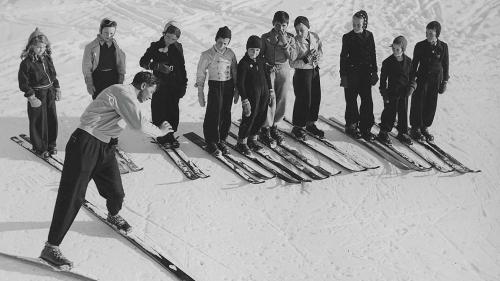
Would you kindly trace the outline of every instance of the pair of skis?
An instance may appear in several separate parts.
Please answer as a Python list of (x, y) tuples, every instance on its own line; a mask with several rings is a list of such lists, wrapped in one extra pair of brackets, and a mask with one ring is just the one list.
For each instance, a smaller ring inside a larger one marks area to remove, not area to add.
[[(148, 241), (134, 234), (133, 232), (128, 234), (118, 230), (106, 220), (107, 216), (107, 211), (97, 206), (86, 200), (84, 200), (82, 206), (101, 221), (114, 230), (125, 239), (169, 272), (175, 275), (179, 279), (183, 281), (195, 281), (190, 276), (165, 257), (155, 246), (156, 243), (152, 241)], [(10, 139), (22, 147), (36, 155), (61, 172), (63, 168), (63, 164), (52, 157), (45, 158), (41, 157), (32, 150), (31, 143), (21, 137), (14, 136)], [(88, 278), (85, 280), (93, 280), (92, 278)]]
[(170, 158), (174, 163), (188, 179), (193, 180), (201, 178), (206, 178), (210, 176), (206, 174), (179, 148), (174, 148), (167, 145), (161, 144), (157, 142), (155, 138), (152, 138), (152, 142), (157, 144)]

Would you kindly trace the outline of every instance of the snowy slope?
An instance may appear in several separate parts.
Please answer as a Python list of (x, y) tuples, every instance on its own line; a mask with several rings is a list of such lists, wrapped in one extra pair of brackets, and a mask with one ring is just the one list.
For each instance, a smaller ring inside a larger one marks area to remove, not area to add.
[[(181, 102), (181, 132), (195, 131), (200, 133), (204, 112), (198, 105), (194, 83), (196, 66), (200, 53), (212, 45), (217, 28), (227, 24), (233, 31), (232, 48), (240, 59), (248, 36), (269, 31), (274, 11), (287, 10), (293, 19), (300, 14), (309, 17), (313, 30), (323, 39), (325, 59), (321, 72), (323, 96), (321, 114), (342, 118), (345, 105), (338, 75), (341, 35), (350, 30), (351, 14), (363, 8), (369, 13), (369, 29), (374, 33), (379, 63), (390, 54), (389, 45), (395, 36), (402, 34), (409, 40), (408, 55), (412, 55), (414, 44), (425, 38), (425, 24), (434, 19), (443, 24), (442, 39), (450, 45), (450, 81), (447, 92), (440, 97), (433, 131), (439, 144), (469, 166), (482, 169), (483, 173), (462, 175), (452, 174), (404, 172), (382, 161), (323, 124), (328, 137), (379, 164), (382, 168), (368, 172), (348, 174), (301, 185), (285, 185), (278, 179), (259, 185), (246, 184), (183, 137), (180, 142), (187, 154), (213, 176), (204, 180), (189, 181), (145, 135), (127, 130), (121, 140), (122, 145), (144, 167), (144, 171), (123, 176), (126, 199), (122, 213), (140, 233), (156, 241), (166, 255), (196, 280), (269, 280), (334, 280), (461, 281), (500, 280), (500, 126), (499, 99), (496, 87), (500, 82), (500, 29), (500, 3), (496, 1), (263, 1), (164, 1), (142, 0), (103, 1), (33, 0), (16, 1), (0, 0), (0, 29), (4, 39), (0, 43), (0, 129), (0, 252), (37, 257), (48, 234), (60, 174), (10, 141), (10, 136), (28, 131), (26, 103), (17, 86), (19, 56), (30, 32), (37, 26), (52, 40), (54, 61), (63, 92), (63, 100), (58, 103), (60, 129), (58, 149), (63, 153), (67, 139), (77, 125), (79, 116), (91, 99), (86, 92), (81, 71), (82, 47), (97, 35), (100, 18), (110, 17), (118, 21), (117, 40), (127, 54), (127, 82), (140, 68), (137, 62), (150, 43), (158, 39), (165, 22), (174, 18), (182, 23), (182, 36), (190, 87)], [(77, 270), (103, 280), (176, 280), (100, 222), (82, 209), (61, 246), (64, 254), (75, 262)], [(61, 276), (0, 257), (0, 280), (69, 280)], [(91, 183), (86, 196), (90, 201), (104, 204)], [(377, 119), (382, 109), (382, 102), (375, 87), (373, 93)], [(330, 168), (336, 168), (317, 155), (311, 154), (318, 163)], [(241, 114), (240, 104), (234, 106), (234, 120)]]

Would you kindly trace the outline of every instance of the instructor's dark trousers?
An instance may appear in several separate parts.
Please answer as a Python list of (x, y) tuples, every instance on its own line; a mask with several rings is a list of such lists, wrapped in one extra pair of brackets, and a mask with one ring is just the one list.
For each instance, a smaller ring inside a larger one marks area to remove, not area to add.
[(123, 202), (124, 194), (120, 173), (114, 150), (110, 145), (99, 140), (85, 131), (77, 128), (70, 138), (66, 146), (66, 152), (62, 174), (52, 220), (48, 237), (48, 243), (58, 246), (62, 241), (74, 220), (80, 208), (84, 201), (87, 188), (89, 181), (93, 179), (100, 195), (106, 199), (106, 205), (110, 215), (115, 215), (120, 211)]
[(319, 68), (313, 69), (296, 69), (293, 78), (293, 85), (295, 96), (295, 100), (293, 110), (292, 122), (294, 126), (304, 127), (310, 123), (318, 121), (318, 117), (321, 99), (321, 92)]
[(219, 81), (209, 80), (208, 84), (209, 88), (207, 100), (207, 104), (205, 117), (203, 125), (203, 131), (205, 139), (207, 143), (213, 142), (216, 143), (227, 138), (231, 123), (231, 110), (234, 92), (234, 83), (232, 79), (227, 81)]
[(56, 142), (58, 131), (58, 123), (55, 98), (55, 91), (53, 87), (43, 89), (38, 89), (35, 91), (35, 95), (41, 102), (41, 106), (33, 109), (28, 101), (27, 107), (29, 122), (30, 139), (34, 149), (39, 152), (43, 152), (56, 147)]

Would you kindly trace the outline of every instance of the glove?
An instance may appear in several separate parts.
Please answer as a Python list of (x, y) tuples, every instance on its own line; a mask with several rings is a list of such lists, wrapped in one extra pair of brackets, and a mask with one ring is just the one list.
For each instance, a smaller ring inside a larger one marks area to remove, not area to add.
[(150, 68), (153, 70), (163, 73), (168, 74), (173, 71), (173, 66), (169, 66), (164, 63), (153, 62), (150, 64)]
[(245, 117), (249, 117), (251, 114), (251, 106), (249, 101), (247, 100), (249, 99), (244, 99), (243, 101), (242, 99), (242, 104), (243, 114)]
[(201, 107), (205, 107), (206, 101), (205, 103), (205, 98), (203, 90), (204, 89), (200, 87), (199, 89), (198, 87), (198, 100)]
[(173, 130), (170, 124), (166, 121), (164, 121), (159, 127), (160, 131), (165, 135), (171, 132), (173, 132)]
[(346, 76), (341, 76), (340, 86), (346, 88), (350, 87), (348, 85), (348, 77)]
[(239, 93), (236, 87), (234, 90), (233, 101), (234, 99), (234, 104), (237, 104), (239, 99)]
[(379, 79), (379, 78), (377, 74), (378, 73), (373, 73), (371, 76), (371, 85), (374, 86), (376, 85)]
[(388, 90), (383, 88), (380, 88), (380, 93), (383, 99), (384, 103), (388, 103), (389, 102), (388, 95)]
[(32, 95), (28, 97), (28, 102), (29, 102), (31, 107), (36, 108), (40, 107), (42, 103), (41, 102), (35, 95)]
[(270, 100), (269, 105), (270, 107), (274, 107), (276, 102), (276, 95), (274, 89), (271, 89), (269, 90), (270, 94)]
[(447, 81), (442, 81), (439, 88), (438, 92), (439, 94), (443, 94), (446, 90), (447, 85)]
[(55, 96), (55, 100), (57, 101), (61, 100), (61, 92), (60, 88), (56, 88), (55, 91), (56, 91)]
[(87, 84), (87, 90), (89, 94), (89, 95), (93, 96), (95, 92), (95, 87), (91, 84)]

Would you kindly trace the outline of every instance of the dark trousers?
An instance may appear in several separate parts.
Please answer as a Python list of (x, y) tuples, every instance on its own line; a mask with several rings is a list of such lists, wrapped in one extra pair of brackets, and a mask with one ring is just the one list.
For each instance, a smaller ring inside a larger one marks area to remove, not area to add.
[(438, 92), (441, 81), (441, 77), (431, 77), (423, 81), (417, 81), (417, 88), (413, 94), (411, 99), (410, 118), (410, 123), (413, 128), (420, 128), (429, 127), (432, 125), (435, 115), (437, 104), (438, 96)]
[(92, 74), (93, 84), (94, 82), (95, 91), (92, 97), (94, 99), (105, 89), (110, 86), (116, 84), (118, 84), (119, 76), (117, 70), (103, 71), (96, 69)]
[(214, 142), (216, 143), (227, 138), (231, 123), (231, 110), (234, 92), (234, 83), (232, 79), (227, 81), (215, 81), (211, 80), (208, 82), (209, 88), (207, 100), (207, 104), (205, 117), (203, 125), (203, 131), (206, 142)]
[(239, 128), (238, 137), (240, 139), (247, 138), (257, 134), (266, 121), (270, 98), (267, 89), (260, 89), (255, 93), (248, 96), (249, 101), (251, 106), (251, 113), (249, 117), (245, 117), (242, 113), (242, 120)]
[(407, 133), (408, 129), (408, 118), (407, 114), (408, 106), (408, 98), (406, 95), (405, 90), (401, 90), (401, 93), (395, 96), (389, 96), (388, 103), (384, 103), (384, 109), (381, 116), (381, 128), (389, 132), (392, 130), (397, 114), (398, 118), (398, 122), (397, 129), (399, 133)]
[(160, 83), (159, 87), (153, 96), (151, 102), (151, 107), (152, 121), (154, 125), (159, 126), (166, 120), (172, 127), (174, 131), (177, 131), (179, 123), (179, 117), (180, 113), (179, 108), (179, 95), (168, 85), (164, 83)]
[(304, 127), (309, 123), (317, 121), (318, 117), (321, 99), (321, 91), (319, 69), (315, 68), (316, 69), (296, 69), (293, 78), (293, 84), (295, 96), (295, 100), (293, 110), (292, 122), (294, 126)]
[(46, 151), (56, 147), (56, 141), (58, 133), (58, 123), (55, 98), (55, 91), (52, 87), (45, 89), (39, 89), (35, 91), (35, 95), (41, 102), (41, 106), (36, 108), (31, 107), (30, 103), (28, 101), (27, 108), (29, 123), (29, 127), (30, 139), (34, 149), (40, 152)]
[[(359, 79), (353, 80), (357, 82), (352, 84), (350, 79), (349, 82), (349, 87), (344, 89), (346, 106), (345, 117), (346, 126), (359, 122), (359, 127), (360, 131), (369, 131), (374, 123), (373, 104), (370, 77), (367, 73), (363, 75), (359, 75)], [(359, 95), (361, 103), (358, 111), (357, 99)]]
[(84, 200), (89, 181), (93, 179), (100, 195), (106, 199), (106, 204), (108, 211), (111, 215), (115, 215), (121, 210), (124, 194), (120, 173), (114, 150), (110, 145), (99, 140), (85, 131), (80, 129), (76, 129), (71, 136), (66, 146), (66, 154), (57, 197), (52, 220), (48, 237), (48, 242), (53, 245), (59, 246), (73, 222)]

